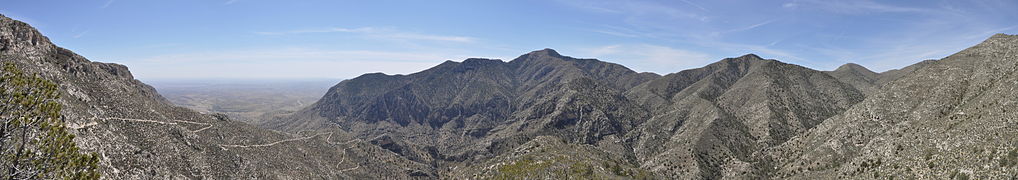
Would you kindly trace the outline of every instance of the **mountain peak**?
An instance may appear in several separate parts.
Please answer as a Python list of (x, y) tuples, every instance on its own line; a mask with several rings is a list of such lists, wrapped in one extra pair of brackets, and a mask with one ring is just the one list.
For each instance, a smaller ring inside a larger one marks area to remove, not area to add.
[(711, 64), (726, 64), (730, 65), (737, 64), (741, 64), (745, 65), (756, 64), (762, 62), (766, 62), (766, 60), (755, 54), (749, 53), (751, 54), (747, 54), (737, 57), (731, 57), (725, 58), (720, 61)]
[(876, 90), (875, 86), (876, 82), (880, 80), (880, 74), (874, 72), (863, 66), (853, 63), (848, 63), (839, 67), (833, 71), (827, 71), (828, 74), (842, 82), (850, 85), (856, 89), (866, 94), (867, 94)]
[(983, 41), (980, 45), (994, 45), (998, 46), (1003, 44), (1007, 44), (1007, 42), (1009, 42), (1018, 41), (1018, 35), (1011, 35), (1000, 33), (994, 35)]
[(865, 67), (858, 64), (852, 63), (847, 63), (843, 65), (838, 67), (835, 71), (855, 71), (872, 72), (872, 71)]
[(500, 63), (504, 63), (502, 60), (498, 59), (477, 58), (476, 58), (468, 58), (461, 63), (466, 64), (479, 64)]
[(1018, 35), (1011, 35), (999, 33), (994, 35), (990, 37), (978, 44), (962, 51), (950, 56), (1002, 56), (1018, 48)]
[(1006, 38), (1018, 38), (1018, 35), (1010, 35), (1002, 33), (997, 33), (989, 38), (989, 39)]
[(743, 55), (737, 58), (740, 59), (753, 59), (762, 60), (764, 59), (759, 56), (755, 54), (751, 53)]
[(527, 54), (536, 55), (540, 55), (557, 56), (561, 56), (556, 50), (549, 48), (545, 48), (545, 49), (534, 51), (533, 51)]

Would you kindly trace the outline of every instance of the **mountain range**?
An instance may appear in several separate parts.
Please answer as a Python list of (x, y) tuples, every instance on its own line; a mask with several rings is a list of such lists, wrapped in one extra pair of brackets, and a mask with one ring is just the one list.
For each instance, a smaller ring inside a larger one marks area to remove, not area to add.
[(125, 65), (94, 62), (57, 46), (29, 25), (0, 15), (0, 51), (3, 60), (59, 84), (61, 111), (83, 152), (99, 152), (101, 177), (112, 179), (614, 179), (872, 179), (895, 178), (918, 179), (1005, 179), (1018, 177), (1018, 108), (1016, 102), (1018, 82), (1018, 36), (997, 34), (979, 44), (939, 60), (927, 60), (900, 69), (877, 73), (857, 64), (846, 64), (832, 71), (822, 71), (749, 54), (725, 59), (705, 66), (664, 75), (637, 72), (619, 64), (562, 55), (551, 49), (536, 50), (508, 61), (476, 58), (446, 62), (416, 73), (400, 75), (373, 73), (342, 81), (327, 90), (322, 99), (299, 110), (266, 112), (259, 120), (237, 121), (227, 115), (176, 107), (149, 86), (133, 78)]

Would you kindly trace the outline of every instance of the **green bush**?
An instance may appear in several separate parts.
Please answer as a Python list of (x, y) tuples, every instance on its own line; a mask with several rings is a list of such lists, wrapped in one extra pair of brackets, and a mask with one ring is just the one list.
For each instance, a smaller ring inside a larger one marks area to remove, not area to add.
[(56, 84), (40, 77), (26, 75), (12, 63), (4, 63), (0, 76), (0, 123), (0, 178), (5, 179), (98, 179), (99, 175), (97, 171), (98, 156), (94, 154), (83, 154), (73, 141), (74, 135), (67, 132), (63, 120), (60, 115), (61, 105), (55, 101), (59, 98)]

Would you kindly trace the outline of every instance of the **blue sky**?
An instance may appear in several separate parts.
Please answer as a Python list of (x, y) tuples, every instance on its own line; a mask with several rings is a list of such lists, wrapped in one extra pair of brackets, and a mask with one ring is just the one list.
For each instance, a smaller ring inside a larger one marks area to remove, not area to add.
[(69, 1), (33, 0), (1, 0), (0, 13), (32, 24), (58, 45), (72, 50), (94, 61), (127, 64), (138, 79), (213, 78), (349, 78), (372, 72), (403, 74), (419, 71), (448, 60), (458, 61), (472, 56), (509, 60), (530, 51), (551, 47), (568, 56), (599, 59), (624, 65), (636, 70), (664, 74), (702, 66), (721, 59), (750, 53), (822, 70), (830, 70), (849, 62), (861, 64), (878, 72), (901, 67), (926, 59), (941, 58), (977, 43), (995, 33), (1018, 34), (1018, 2), (1002, 0), (886, 1), (852, 0), (727, 1), (683, 0), (659, 1), (629, 0), (397, 1), (329, 1), (305, 0), (283, 1), (255, 0), (79, 0)]

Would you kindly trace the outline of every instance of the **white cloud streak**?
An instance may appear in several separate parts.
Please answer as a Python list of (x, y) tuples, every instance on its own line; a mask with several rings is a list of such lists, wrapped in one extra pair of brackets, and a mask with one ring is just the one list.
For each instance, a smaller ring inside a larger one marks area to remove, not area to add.
[(83, 31), (81, 32), (76, 34), (72, 36), (72, 37), (76, 39), (81, 37), (85, 35), (85, 34), (89, 32), (87, 31)]
[(705, 8), (704, 7), (694, 3), (688, 0), (680, 0), (683, 2), (687, 4), (695, 7), (704, 11), (708, 11), (709, 13), (709, 10)]
[(830, 12), (849, 14), (862, 14), (875, 12), (878, 13), (931, 13), (938, 12), (931, 9), (897, 6), (879, 3), (867, 0), (799, 0), (784, 4), (783, 7), (788, 8), (814, 8)]
[(256, 34), (263, 35), (291, 35), (296, 34), (319, 33), (333, 33), (337, 32), (354, 33), (376, 33), (380, 31), (374, 28), (368, 27), (364, 27), (362, 28), (356, 28), (352, 29), (348, 28), (332, 28), (312, 29), (296, 30), (277, 32), (255, 32)]
[(772, 23), (776, 21), (776, 20), (771, 19), (773, 20), (768, 20), (760, 23), (754, 24), (741, 28), (734, 29), (729, 32), (737, 32), (750, 30), (755, 29), (762, 26)]
[(709, 55), (698, 52), (664, 46), (645, 44), (627, 44), (625, 45), (614, 45), (604, 46), (582, 49), (584, 55), (591, 55), (599, 59), (619, 62), (638, 71), (650, 71), (660, 73), (667, 73), (676, 72), (680, 70), (698, 67), (708, 64), (712, 61)]
[[(703, 22), (710, 21), (709, 17), (682, 9), (647, 1), (628, 0), (626, 1), (610, 1), (566, 0), (559, 0), (560, 3), (577, 8), (582, 9), (590, 10), (594, 12), (618, 14), (622, 14), (626, 16), (635, 17), (662, 17), (668, 19), (689, 19)], [(694, 7), (707, 11), (705, 8), (691, 3), (692, 2), (684, 1)]]
[(393, 33), (389, 34), (383, 34), (377, 35), (381, 37), (386, 37), (396, 39), (422, 40), (435, 41), (455, 42), (464, 43), (474, 42), (475, 38), (470, 37), (458, 36), (453, 36), (431, 35), (427, 34), (407, 33)]
[(477, 38), (462, 36), (452, 36), (440, 35), (424, 34), (408, 32), (404, 32), (388, 29), (368, 27), (364, 27), (360, 28), (332, 28), (310, 29), (275, 32), (255, 32), (255, 34), (264, 35), (291, 35), (315, 33), (353, 33), (372, 38), (408, 40), (418, 40), (433, 41), (448, 42), (467, 43), (474, 42)]
[(100, 9), (104, 9), (108, 7), (113, 4), (115, 0), (109, 0), (101, 6), (100, 5)]
[(634, 38), (643, 37), (640, 35), (622, 32), (620, 32), (612, 30), (590, 30), (593, 32), (610, 35), (615, 36), (623, 37)]

